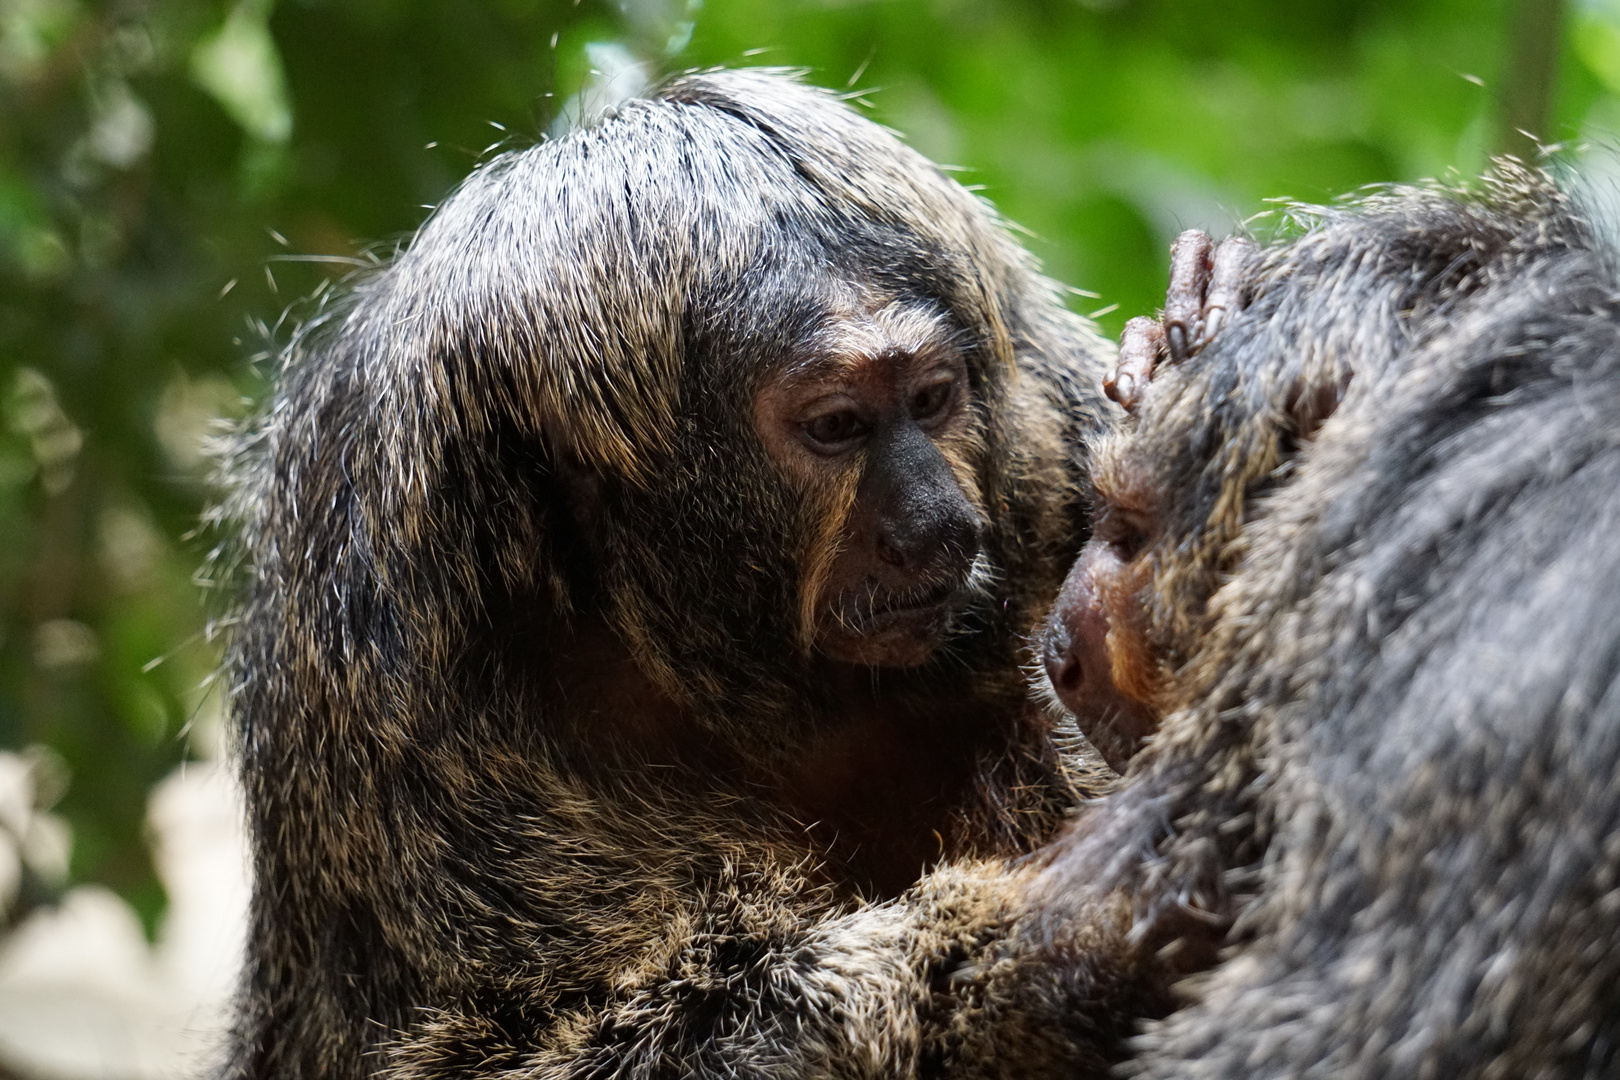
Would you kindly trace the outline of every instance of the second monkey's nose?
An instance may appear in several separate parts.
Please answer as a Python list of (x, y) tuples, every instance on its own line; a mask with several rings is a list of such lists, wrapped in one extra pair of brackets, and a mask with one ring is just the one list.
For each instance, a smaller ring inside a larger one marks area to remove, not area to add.
[(1045, 630), (1042, 652), (1044, 667), (1054, 690), (1060, 699), (1067, 704), (1078, 690), (1083, 679), (1082, 665), (1073, 648), (1073, 639), (1064, 621), (1055, 611)]

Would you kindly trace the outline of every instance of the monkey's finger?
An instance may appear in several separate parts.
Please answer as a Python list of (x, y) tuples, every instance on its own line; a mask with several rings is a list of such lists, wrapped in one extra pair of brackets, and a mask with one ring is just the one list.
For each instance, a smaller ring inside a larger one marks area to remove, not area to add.
[(1199, 339), (1199, 329), (1211, 278), (1213, 244), (1209, 235), (1199, 230), (1186, 230), (1178, 236), (1171, 249), (1171, 268), (1163, 321), (1171, 359), (1178, 363), (1186, 359)]
[(1166, 350), (1166, 338), (1164, 330), (1156, 320), (1140, 317), (1129, 320), (1122, 334), (1118, 363), (1105, 375), (1104, 388), (1106, 395), (1117, 402), (1129, 412), (1134, 412), (1152, 376), (1155, 365)]
[(1229, 237), (1218, 246), (1213, 257), (1213, 267), (1203, 314), (1203, 323), (1196, 347), (1200, 348), (1214, 338), (1223, 323), (1246, 307), (1250, 298), (1250, 280), (1259, 250), (1253, 243), (1242, 237)]

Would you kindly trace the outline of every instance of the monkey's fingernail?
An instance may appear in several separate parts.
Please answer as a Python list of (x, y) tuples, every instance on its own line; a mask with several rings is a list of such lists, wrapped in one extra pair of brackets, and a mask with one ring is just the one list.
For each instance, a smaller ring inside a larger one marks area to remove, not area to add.
[(1206, 311), (1204, 325), (1200, 340), (1200, 344), (1208, 343), (1217, 333), (1222, 322), (1225, 312), (1224, 306), (1218, 305), (1213, 305)]
[(1132, 375), (1123, 373), (1118, 376), (1115, 387), (1114, 399), (1128, 410), (1132, 409), (1136, 402), (1136, 381)]
[(1186, 328), (1180, 322), (1169, 324), (1166, 328), (1166, 335), (1172, 359), (1179, 362), (1187, 358), (1188, 354), (1188, 344)]

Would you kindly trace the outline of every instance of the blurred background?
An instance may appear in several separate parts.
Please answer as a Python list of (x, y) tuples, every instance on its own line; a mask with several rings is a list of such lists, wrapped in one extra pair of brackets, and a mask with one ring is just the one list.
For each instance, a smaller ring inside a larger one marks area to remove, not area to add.
[(212, 540), (196, 526), (209, 497), (204, 438), (261, 397), (264, 363), (316, 295), (390, 253), (478, 160), (565, 129), (571, 117), (684, 67), (754, 64), (800, 67), (818, 84), (842, 89), (1026, 228), (1026, 242), (1109, 334), (1162, 298), (1168, 241), (1184, 226), (1227, 232), (1280, 198), (1321, 201), (1373, 182), (1467, 177), (1496, 152), (1535, 153), (1526, 131), (1586, 159), (1589, 176), (1609, 177), (1620, 114), (1620, 0), (622, 0), (0, 0), (0, 1080), (185, 1076), (205, 1066), (233, 975), (246, 883), (234, 796), (226, 773), (209, 591), (197, 574)]

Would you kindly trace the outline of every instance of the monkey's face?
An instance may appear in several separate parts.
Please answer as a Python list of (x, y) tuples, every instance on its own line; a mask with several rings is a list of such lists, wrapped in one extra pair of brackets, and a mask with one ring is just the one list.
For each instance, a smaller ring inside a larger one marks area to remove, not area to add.
[(1209, 623), (1209, 607), (1240, 552), (1251, 506), (1287, 472), (1286, 466), (1336, 409), (1351, 377), (1333, 349), (1317, 360), (1301, 359), (1301, 349), (1268, 347), (1266, 363), (1255, 364), (1252, 339), (1267, 328), (1245, 308), (1255, 290), (1253, 249), (1242, 239), (1224, 241), (1210, 265), (1208, 236), (1190, 232), (1178, 240), (1165, 316), (1178, 336), (1145, 318), (1128, 323), (1110, 394), (1128, 409), (1129, 417), (1096, 447), (1093, 459), (1094, 535), (1066, 580), (1047, 624), (1042, 648), (1053, 694), (1074, 713), (1084, 733), (1115, 769), (1122, 769), (1167, 711), (1186, 703), (1173, 698), (1176, 672), (1193, 656)]
[(811, 518), (821, 523), (807, 542), (800, 570), (800, 638), (813, 650), (838, 661), (871, 666), (914, 666), (929, 660), (984, 574), (980, 552), (985, 516), (974, 467), (982, 441), (965, 358), (940, 310), (927, 302), (868, 295), (835, 305), (814, 335), (787, 364), (766, 377), (754, 400), (754, 431), (792, 489), (814, 506)]
[[(1176, 673), (1196, 649), (1205, 629), (1208, 605), (1226, 570), (1243, 525), (1242, 499), (1235, 500), (1237, 513), (1227, 513), (1226, 473), (1210, 467), (1211, 449), (1227, 446), (1206, 403), (1216, 395), (1206, 383), (1212, 369), (1199, 358), (1156, 373), (1129, 418), (1093, 448), (1093, 534), (1063, 584), (1042, 635), (1042, 658), (1053, 695), (1075, 716), (1078, 726), (1110, 766), (1121, 773), (1167, 712), (1178, 706)], [(1264, 452), (1257, 467), (1236, 470), (1240, 477), (1275, 470), (1276, 454)]]
[(1207, 383), (1216, 370), (1205, 362), (1207, 355), (1157, 371), (1126, 421), (1095, 445), (1092, 459), (1093, 533), (1064, 582), (1042, 634), (1042, 659), (1053, 694), (1076, 718), (1078, 726), (1111, 767), (1121, 772), (1167, 712), (1178, 707), (1176, 673), (1195, 651), (1206, 628), (1208, 606), (1229, 565), (1244, 526), (1244, 478), (1274, 474), (1278, 461), (1274, 439), (1264, 440), (1234, 470), (1239, 498), (1230, 498), (1228, 473), (1211, 465), (1211, 455), (1231, 447), (1208, 404), (1217, 394)]
[(1075, 716), (1083, 733), (1114, 770), (1123, 772), (1129, 759), (1158, 725), (1163, 659), (1151, 633), (1149, 598), (1154, 579), (1153, 566), (1162, 531), (1150, 494), (1141, 480), (1146, 472), (1114, 441), (1098, 456), (1092, 537), (1068, 575), (1049, 618), (1043, 639), (1043, 660), (1054, 694)]

